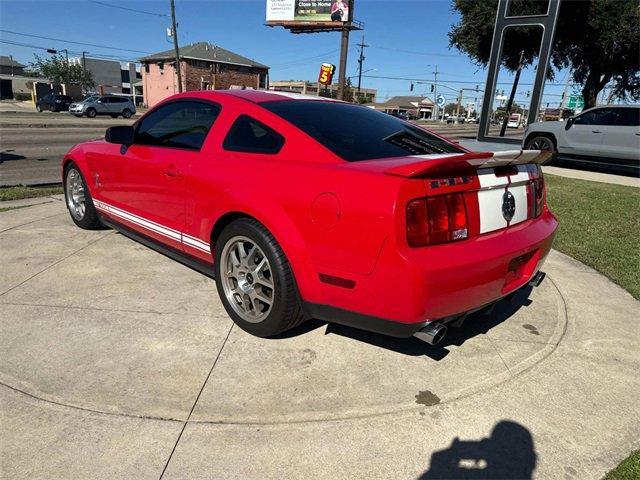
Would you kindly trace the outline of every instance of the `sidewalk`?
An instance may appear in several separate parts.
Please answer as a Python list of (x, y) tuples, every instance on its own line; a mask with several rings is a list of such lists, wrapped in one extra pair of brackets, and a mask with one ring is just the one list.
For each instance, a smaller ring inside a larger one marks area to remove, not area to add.
[(620, 175), (602, 173), (554, 166), (545, 166), (543, 168), (544, 173), (576, 179), (586, 180), (612, 184), (636, 187), (640, 187), (640, 178)]

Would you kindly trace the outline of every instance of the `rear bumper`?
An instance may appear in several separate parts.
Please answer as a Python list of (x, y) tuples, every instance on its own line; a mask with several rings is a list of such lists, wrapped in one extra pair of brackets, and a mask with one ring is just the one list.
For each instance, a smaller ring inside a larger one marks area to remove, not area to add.
[[(304, 302), (304, 310), (309, 317), (377, 333), (399, 338), (409, 338), (433, 321), (423, 321), (415, 323), (404, 323), (359, 313), (325, 305)], [(444, 318), (436, 319), (441, 324), (455, 324), (459, 319), (463, 321), (466, 316), (482, 310), (490, 311), (498, 301), (502, 301), (503, 297), (482, 306)], [(546, 275), (540, 271), (534, 277), (516, 290), (539, 286)]]
[[(430, 321), (447, 319), (480, 309), (527, 285), (541, 268), (551, 248), (557, 225), (555, 217), (545, 208), (543, 214), (536, 219), (526, 221), (506, 229), (479, 236), (465, 241), (422, 248), (410, 248), (402, 241), (387, 241), (381, 252), (374, 270), (371, 274), (358, 278), (353, 290), (332, 286), (324, 286), (323, 296), (331, 307), (310, 310), (312, 316), (331, 321), (329, 312), (338, 317), (340, 311), (348, 311), (351, 315), (368, 317), (403, 324), (402, 331), (415, 331)], [(353, 325), (366, 329), (380, 331), (361, 325)], [(336, 323), (349, 323), (335, 318)], [(338, 312), (330, 312), (332, 307)]]

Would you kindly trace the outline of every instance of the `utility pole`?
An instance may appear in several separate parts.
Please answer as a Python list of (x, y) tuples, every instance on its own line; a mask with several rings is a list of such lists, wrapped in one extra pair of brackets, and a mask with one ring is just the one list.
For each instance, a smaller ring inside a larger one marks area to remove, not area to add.
[(170, 0), (171, 15), (172, 25), (172, 32), (173, 40), (175, 55), (175, 69), (177, 73), (178, 91), (180, 94), (183, 91), (182, 86), (182, 78), (180, 61), (178, 41), (177, 34), (177, 26), (175, 12), (175, 4), (174, 0)]
[(463, 90), (462, 88), (459, 92), (459, 95), (457, 100), (456, 111), (456, 117), (455, 122), (458, 123), (459, 113), (461, 104), (463, 97)]
[(438, 67), (439, 66), (435, 65), (435, 69), (433, 73), (434, 75), (434, 105), (435, 117), (436, 121), (439, 120), (439, 107), (437, 101), (438, 96), (437, 91), (438, 83), (437, 85), (438, 71)]
[(368, 45), (364, 44), (364, 34), (361, 41), (361, 43), (357, 45), (360, 47), (360, 56), (358, 62), (359, 66), (358, 81), (358, 85), (357, 89), (358, 97), (360, 97), (361, 87), (361, 82), (363, 67), (363, 63), (365, 59), (364, 54), (364, 48), (368, 47)]
[(82, 70), (83, 74), (82, 83), (82, 90), (85, 94), (84, 82), (86, 78), (86, 53), (89, 53), (85, 51), (82, 51)]
[(338, 100), (344, 100), (345, 95), (346, 81), (346, 75), (347, 59), (349, 36), (349, 28), (343, 26), (341, 33), (341, 47), (340, 56), (339, 75), (338, 94), (337, 96)]
[(524, 51), (521, 51), (520, 54), (519, 62), (511, 92), (505, 110), (505, 117), (503, 120), (499, 136), (504, 137), (509, 119), (510, 114), (515, 95), (524, 61)]

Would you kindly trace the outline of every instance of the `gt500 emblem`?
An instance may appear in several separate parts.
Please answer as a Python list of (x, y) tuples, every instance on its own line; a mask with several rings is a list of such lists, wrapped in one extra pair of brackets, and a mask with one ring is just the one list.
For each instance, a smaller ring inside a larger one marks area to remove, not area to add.
[(510, 222), (514, 216), (516, 210), (516, 206), (515, 199), (512, 193), (507, 190), (503, 195), (502, 202), (502, 214), (504, 218), (507, 222)]

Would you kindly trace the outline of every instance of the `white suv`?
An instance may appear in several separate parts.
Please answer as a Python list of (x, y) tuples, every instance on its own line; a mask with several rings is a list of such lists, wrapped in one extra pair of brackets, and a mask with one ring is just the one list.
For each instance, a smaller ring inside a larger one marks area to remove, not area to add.
[(523, 138), (523, 148), (555, 151), (559, 157), (587, 161), (596, 161), (613, 165), (636, 168), (640, 168), (640, 105), (616, 105), (596, 107), (584, 111), (580, 114), (565, 121), (536, 122), (528, 125)]

